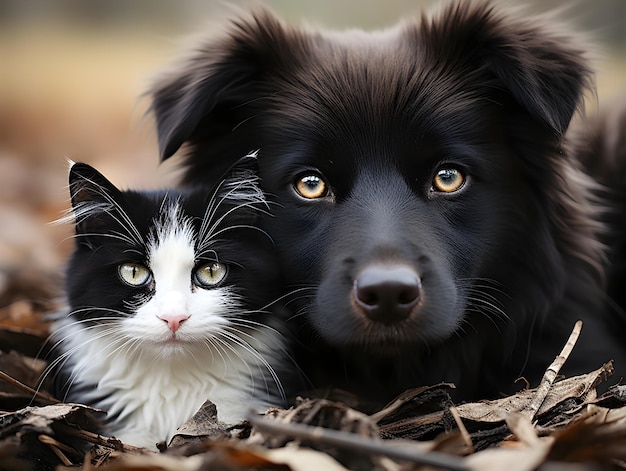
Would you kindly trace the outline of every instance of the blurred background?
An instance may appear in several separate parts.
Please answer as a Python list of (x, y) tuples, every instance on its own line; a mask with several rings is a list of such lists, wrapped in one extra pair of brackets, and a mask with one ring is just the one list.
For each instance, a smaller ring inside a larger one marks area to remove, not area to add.
[[(91, 163), (118, 185), (125, 187), (165, 186), (175, 173), (175, 161), (158, 166), (156, 137), (150, 117), (146, 116), (147, 100), (141, 97), (154, 77), (185, 49), (185, 38), (197, 32), (208, 31), (229, 13), (228, 3), (245, 7), (252, 3), (242, 1), (182, 0), (0, 0), (0, 325), (40, 328), (31, 315), (51, 308), (51, 297), (56, 294), (64, 261), (72, 245), (67, 239), (73, 228), (50, 225), (69, 205), (66, 183), (68, 159)], [(571, 1), (567, 0), (528, 0), (529, 9), (541, 13), (557, 8), (561, 17), (577, 31), (589, 33), (596, 43), (598, 102), (602, 106), (626, 92), (626, 0)], [(317, 0), (313, 1), (265, 0), (267, 5), (293, 24), (306, 23), (335, 29), (354, 28), (375, 29), (392, 25), (399, 19), (435, 6), (438, 1), (400, 0)]]

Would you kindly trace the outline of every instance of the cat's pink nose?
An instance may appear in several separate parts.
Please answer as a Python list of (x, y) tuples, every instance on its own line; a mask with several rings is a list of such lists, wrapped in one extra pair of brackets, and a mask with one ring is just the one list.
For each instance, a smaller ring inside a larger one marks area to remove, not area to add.
[(181, 324), (191, 316), (187, 314), (182, 314), (170, 315), (165, 314), (157, 317), (167, 323), (169, 329), (174, 333), (179, 329)]

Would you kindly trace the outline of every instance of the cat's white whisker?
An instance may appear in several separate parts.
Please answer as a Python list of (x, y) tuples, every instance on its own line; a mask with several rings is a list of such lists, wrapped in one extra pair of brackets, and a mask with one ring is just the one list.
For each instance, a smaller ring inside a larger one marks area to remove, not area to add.
[[(245, 374), (238, 370), (237, 372), (238, 382), (245, 382), (248, 377), (252, 380), (252, 386), (254, 383), (254, 377), (249, 362), (245, 361), (240, 352), (235, 348), (234, 348), (231, 336), (223, 330), (219, 330), (214, 337), (215, 341), (220, 343), (223, 347), (222, 352), (228, 357), (229, 365), (234, 363), (230, 356), (231, 352), (235, 357), (243, 366), (245, 370)], [(225, 375), (221, 381), (226, 381)]]
[(259, 209), (252, 203), (242, 203), (230, 209), (223, 215), (216, 219), (211, 226), (203, 236), (199, 245), (201, 248), (214, 239), (217, 235), (225, 230), (231, 230), (237, 227), (242, 228), (240, 227), (252, 228), (258, 230), (269, 238), (270, 242), (273, 239), (263, 230), (255, 226), (236, 225), (228, 226), (218, 231), (221, 225), (227, 217), (231, 216), (234, 212), (243, 208), (248, 208)]
[[(232, 326), (225, 326), (220, 334), (226, 337), (232, 343), (242, 348), (246, 352), (251, 355), (254, 360), (260, 365), (264, 367), (270, 374), (279, 391), (281, 398), (285, 399), (285, 393), (280, 380), (274, 369), (270, 364), (258, 350), (252, 346), (252, 344), (243, 340), (242, 336), (249, 337), (253, 341), (260, 343), (264, 347), (269, 348), (269, 346), (260, 341), (251, 335), (244, 332)], [(268, 386), (264, 375), (262, 375), (267, 390)], [(250, 376), (254, 378), (251, 371)]]
[(113, 233), (108, 234), (87, 233), (77, 234), (64, 240), (73, 239), (87, 238), (96, 236), (112, 239), (116, 239), (129, 244), (133, 244), (136, 243), (124, 235), (120, 235)]

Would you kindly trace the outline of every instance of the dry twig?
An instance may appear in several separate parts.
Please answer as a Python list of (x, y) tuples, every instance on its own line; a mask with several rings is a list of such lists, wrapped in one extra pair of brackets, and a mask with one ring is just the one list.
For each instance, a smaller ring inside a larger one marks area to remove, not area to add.
[(521, 413), (525, 415), (532, 421), (545, 399), (561, 368), (571, 353), (579, 337), (582, 327), (582, 321), (577, 321), (567, 342), (560, 353), (546, 371), (536, 391), (533, 399), (529, 405)]
[(450, 407), (449, 410), (454, 419), (457, 426), (460, 432), (463, 441), (468, 450), (468, 453), (474, 453), (474, 448), (471, 436), (467, 429), (463, 423), (460, 415), (456, 407)]
[(63, 402), (48, 394), (41, 391), (38, 391), (30, 387), (14, 378), (2, 371), (0, 371), (0, 378), (10, 384), (17, 388), (30, 394), (34, 397), (46, 404), (57, 404)]
[(64, 452), (69, 453), (76, 453), (76, 451), (70, 447), (62, 443), (47, 435), (41, 434), (38, 438), (40, 442), (46, 444), (61, 461), (65, 466), (71, 466), (73, 465), (72, 461), (68, 458)]
[(418, 443), (402, 440), (393, 440), (387, 441), (376, 438), (368, 438), (345, 432), (319, 427), (313, 427), (296, 423), (287, 424), (263, 418), (250, 414), (247, 420), (259, 431), (269, 433), (273, 435), (282, 435), (315, 442), (360, 453), (385, 456), (395, 459), (457, 471), (469, 470), (460, 458), (438, 452), (425, 451)]
[(117, 451), (139, 454), (151, 454), (153, 452), (144, 448), (137, 447), (123, 443), (119, 439), (102, 435), (83, 429), (76, 428), (68, 425), (61, 425), (59, 426), (63, 427), (63, 434), (66, 435), (81, 439), (93, 444), (102, 446)]

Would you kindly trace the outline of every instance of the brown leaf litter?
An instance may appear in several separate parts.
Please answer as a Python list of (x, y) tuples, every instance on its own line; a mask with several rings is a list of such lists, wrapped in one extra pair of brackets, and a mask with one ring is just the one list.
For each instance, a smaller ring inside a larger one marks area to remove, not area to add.
[[(101, 412), (81, 404), (64, 404), (49, 395), (36, 384), (46, 362), (31, 358), (44, 342), (44, 337), (13, 328), (0, 329), (0, 410), (0, 455), (0, 470), (43, 470), (164, 471), (239, 470), (332, 471), (355, 470), (397, 471), (419, 469), (541, 471), (626, 469), (626, 386), (615, 385), (599, 398), (595, 390), (614, 372), (611, 362), (588, 374), (567, 378), (558, 378), (559, 370), (574, 346), (580, 328), (577, 324), (567, 345), (548, 368), (540, 386), (497, 400), (453, 405), (449, 392), (454, 386), (446, 383), (408, 390), (374, 415), (366, 415), (343, 403), (323, 399), (301, 398), (288, 410), (270, 409), (262, 416), (251, 414), (247, 422), (233, 426), (218, 422), (216, 407), (209, 400), (197, 414), (180, 428), (169, 444), (157, 452), (127, 445), (114, 438), (98, 434), (96, 418)], [(24, 349), (20, 350), (16, 338), (24, 339)]]

